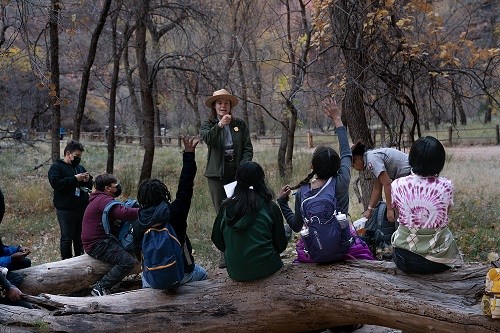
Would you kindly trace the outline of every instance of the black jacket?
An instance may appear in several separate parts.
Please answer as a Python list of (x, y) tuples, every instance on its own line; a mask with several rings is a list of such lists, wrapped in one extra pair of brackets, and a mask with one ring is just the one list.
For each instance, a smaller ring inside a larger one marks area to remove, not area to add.
[(75, 176), (76, 174), (86, 172), (85, 168), (79, 164), (76, 168), (66, 163), (62, 159), (58, 159), (55, 163), (52, 164), (48, 172), (48, 176), (49, 182), (54, 191), (53, 203), (56, 209), (61, 210), (74, 210), (85, 209), (89, 202), (89, 196), (88, 192), (92, 189), (93, 184), (92, 180), (85, 182), (79, 182)]
[(187, 227), (187, 219), (193, 195), (194, 181), (197, 169), (194, 152), (184, 152), (183, 157), (183, 165), (175, 199), (170, 203), (164, 202), (157, 206), (139, 209), (139, 218), (134, 223), (134, 246), (138, 259), (141, 260), (142, 245), (142, 241), (145, 231), (154, 225), (159, 224), (163, 225), (166, 223), (170, 223), (182, 245), (184, 257), (184, 269), (185, 273), (189, 273), (193, 271), (194, 267), (194, 259), (192, 255), (192, 246), (186, 233)]

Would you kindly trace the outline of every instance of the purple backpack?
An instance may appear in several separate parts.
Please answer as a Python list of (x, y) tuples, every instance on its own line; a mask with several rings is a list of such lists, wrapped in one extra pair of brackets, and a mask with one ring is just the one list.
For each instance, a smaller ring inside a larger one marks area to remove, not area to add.
[(301, 203), (300, 209), (304, 223), (304, 227), (308, 230), (308, 234), (301, 237), (303, 244), (297, 244), (302, 248), (303, 254), (307, 253), (307, 257), (310, 261), (318, 263), (325, 263), (343, 260), (350, 247), (350, 241), (351, 237), (349, 228), (345, 226), (342, 229), (336, 217), (337, 201), (335, 195), (335, 179), (331, 176), (326, 183), (319, 189), (311, 189), (308, 183), (299, 188)]
[[(351, 245), (347, 253), (343, 259), (346, 260), (364, 259), (365, 260), (375, 260), (375, 259), (370, 249), (366, 243), (360, 238), (356, 234), (355, 229), (350, 229), (352, 237), (351, 240)], [(294, 263), (313, 263), (306, 248), (305, 244), (302, 238), (297, 241), (296, 246), (297, 257), (294, 261)]]

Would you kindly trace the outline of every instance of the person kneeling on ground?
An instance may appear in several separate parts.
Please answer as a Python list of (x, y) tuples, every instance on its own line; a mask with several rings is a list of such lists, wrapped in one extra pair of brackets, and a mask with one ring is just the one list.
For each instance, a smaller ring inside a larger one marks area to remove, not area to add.
[(87, 207), (84, 214), (82, 228), (82, 241), (85, 252), (92, 257), (113, 266), (109, 272), (99, 281), (93, 285), (91, 293), (94, 296), (101, 296), (109, 294), (109, 289), (116, 285), (126, 276), (132, 272), (137, 262), (133, 255), (126, 251), (118, 241), (112, 234), (117, 234), (118, 220), (125, 221), (132, 221), (137, 219), (139, 208), (130, 208), (120, 205), (116, 205), (111, 208), (108, 216), (111, 229), (110, 235), (106, 233), (102, 224), (102, 217), (105, 207), (112, 201), (121, 194), (121, 187), (116, 177), (109, 174), (103, 174), (96, 177), (95, 182), (95, 191), (90, 194), (90, 203)]
[[(190, 282), (204, 280), (208, 277), (205, 269), (194, 262), (191, 243), (187, 235), (187, 219), (193, 195), (194, 181), (197, 169), (195, 158), (195, 148), (199, 142), (199, 138), (183, 137), (184, 150), (183, 155), (183, 164), (175, 200), (171, 201), (170, 193), (166, 185), (158, 179), (151, 179), (145, 180), (140, 184), (137, 198), (141, 207), (139, 211), (139, 217), (134, 226), (134, 248), (136, 252), (137, 258), (142, 258), (142, 242), (146, 231), (153, 227), (165, 226), (167, 223), (171, 225), (181, 245), (184, 269), (184, 275), (180, 285)], [(142, 279), (143, 287), (147, 288), (151, 287), (143, 277)]]
[(286, 248), (288, 240), (285, 231), (282, 214), (279, 207), (273, 200), (273, 195), (265, 180), (265, 175), (261, 166), (255, 162), (248, 161), (241, 164), (236, 173), (236, 185), (233, 195), (222, 203), (219, 213), (214, 223), (211, 238), (216, 247), (224, 253), (227, 270), (229, 277), (237, 281), (251, 281), (271, 275), (281, 269), (283, 265), (280, 255)]

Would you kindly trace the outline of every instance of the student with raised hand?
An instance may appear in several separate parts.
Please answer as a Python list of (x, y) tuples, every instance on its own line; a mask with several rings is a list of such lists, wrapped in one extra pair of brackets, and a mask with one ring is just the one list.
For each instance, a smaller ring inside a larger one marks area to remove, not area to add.
[(433, 137), (427, 136), (418, 139), (412, 146), (409, 153), (409, 164), (411, 168), (411, 174), (394, 180), (391, 185), (392, 191), (392, 206), (397, 211), (399, 225), (392, 237), (392, 244), (394, 248), (394, 260), (397, 267), (407, 273), (416, 273), (429, 274), (438, 273), (463, 264), (462, 256), (448, 226), (449, 218), (448, 212), (453, 203), (453, 185), (450, 180), (439, 175), (445, 165), (446, 152), (440, 141)]
[(346, 129), (341, 119), (341, 111), (334, 100), (330, 98), (324, 102), (325, 114), (332, 119), (334, 124), (339, 143), (340, 156), (333, 148), (325, 146), (318, 146), (315, 150), (311, 162), (311, 171), (303, 180), (293, 187), (287, 185), (282, 188), (278, 199), (278, 203), (288, 224), (289, 224), (293, 231), (299, 232), (303, 226), (303, 217), (300, 211), (301, 202), (300, 193), (296, 192), (295, 207), (295, 214), (289, 207), (288, 202), (291, 191), (297, 189), (306, 184), (312, 189), (319, 190), (332, 176), (335, 183), (335, 195), (337, 202), (338, 211), (348, 215), (349, 211), (349, 188), (351, 176), (350, 171), (352, 161)]
[(257, 162), (246, 161), (240, 165), (236, 173), (236, 185), (232, 196), (223, 202), (213, 226), (211, 239), (217, 248), (224, 253), (227, 270), (229, 277), (237, 281), (251, 281), (271, 275), (281, 269), (283, 264), (279, 254), (286, 249), (287, 243), (282, 213), (273, 199), (273, 195), (265, 180), (265, 174), (261, 166)]
[[(139, 215), (138, 219), (134, 224), (134, 247), (138, 259), (142, 259), (142, 243), (145, 233), (149, 228), (163, 226), (168, 223), (172, 226), (179, 241), (183, 252), (184, 277), (180, 283), (181, 285), (188, 282), (205, 280), (208, 274), (204, 268), (195, 263), (192, 253), (192, 247), (187, 232), (187, 220), (193, 195), (194, 183), (194, 179), (197, 171), (197, 167), (195, 157), (195, 148), (199, 142), (199, 138), (189, 137), (183, 137), (182, 140), (184, 145), (183, 160), (183, 164), (177, 190), (176, 196), (173, 201), (166, 185), (158, 179), (152, 179), (144, 180), (139, 186), (137, 199), (141, 207), (139, 211)], [(151, 287), (144, 278), (142, 278), (143, 287)]]
[(410, 173), (410, 167), (408, 161), (408, 155), (405, 153), (393, 148), (381, 148), (368, 150), (362, 142), (360, 140), (352, 146), (352, 164), (353, 168), (361, 172), (367, 169), (373, 174), (374, 182), (370, 198), (369, 204), (363, 216), (368, 219), (371, 217), (373, 209), (382, 198), (382, 190), (384, 191), (387, 207), (387, 219), (392, 222), (395, 222), (395, 215), (391, 203), (391, 182), (395, 179), (406, 176)]

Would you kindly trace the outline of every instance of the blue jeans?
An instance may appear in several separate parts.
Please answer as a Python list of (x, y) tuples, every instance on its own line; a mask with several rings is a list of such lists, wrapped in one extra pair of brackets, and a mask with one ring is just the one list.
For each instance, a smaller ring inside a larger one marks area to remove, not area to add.
[(60, 246), (61, 258), (64, 259), (72, 258), (73, 256), (72, 246), (74, 251), (74, 256), (78, 256), (84, 253), (81, 237), (83, 216), (85, 208), (84, 206), (83, 209), (73, 210), (56, 210), (58, 220), (60, 227)]
[[(183, 278), (180, 284), (181, 285), (185, 284), (186, 283), (197, 281), (201, 281), (207, 279), (208, 276), (206, 270), (202, 267), (196, 264), (194, 266), (194, 270), (190, 273), (186, 273)], [(151, 286), (146, 282), (144, 278), (140, 278), (142, 279), (142, 287), (145, 288), (151, 288)]]
[(88, 254), (92, 257), (109, 264), (113, 265), (110, 271), (101, 278), (100, 283), (103, 288), (108, 289), (120, 282), (123, 278), (131, 273), (137, 263), (136, 259), (120, 245), (116, 239), (112, 238), (107, 238), (96, 243)]
[(444, 264), (431, 261), (427, 259), (422, 256), (407, 250), (399, 248), (394, 248), (394, 261), (398, 269), (399, 269), (406, 273), (430, 274), (441, 273), (451, 268)]

